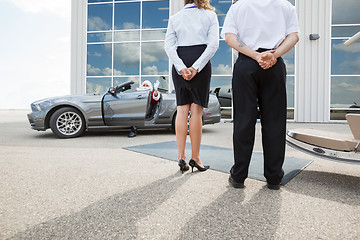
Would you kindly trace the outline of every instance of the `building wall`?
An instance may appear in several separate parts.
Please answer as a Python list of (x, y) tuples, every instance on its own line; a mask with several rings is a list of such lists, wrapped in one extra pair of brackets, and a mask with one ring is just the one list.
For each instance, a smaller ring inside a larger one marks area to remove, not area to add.
[[(331, 16), (331, 5), (329, 0), (301, 0), (296, 2), (297, 9), (299, 20), (300, 33), (299, 34), (300, 39), (296, 48), (296, 77), (295, 112), (295, 121), (306, 122), (325, 122), (329, 120), (330, 95), (330, 66), (331, 62), (330, 53), (330, 38), (331, 34), (330, 30)], [(318, 34), (320, 38), (316, 40), (310, 40), (310, 34)]]

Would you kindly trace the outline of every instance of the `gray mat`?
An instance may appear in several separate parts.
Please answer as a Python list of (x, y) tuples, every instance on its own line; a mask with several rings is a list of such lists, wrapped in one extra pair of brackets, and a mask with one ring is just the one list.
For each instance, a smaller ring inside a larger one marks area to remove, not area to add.
[[(206, 165), (210, 165), (211, 169), (223, 172), (228, 173), (233, 163), (233, 150), (229, 148), (224, 148), (206, 145), (201, 145), (200, 154), (201, 158)], [(170, 141), (168, 142), (164, 142), (127, 147), (125, 149), (174, 161), (178, 161), (177, 156), (177, 146), (176, 141)], [(282, 180), (282, 185), (286, 184), (302, 170), (313, 161), (290, 157), (285, 157), (285, 159), (283, 167), (285, 174)], [(262, 152), (253, 152), (249, 170), (248, 177), (259, 180), (266, 181), (263, 175), (263, 156)], [(191, 147), (190, 143), (186, 143), (186, 156), (191, 156)]]

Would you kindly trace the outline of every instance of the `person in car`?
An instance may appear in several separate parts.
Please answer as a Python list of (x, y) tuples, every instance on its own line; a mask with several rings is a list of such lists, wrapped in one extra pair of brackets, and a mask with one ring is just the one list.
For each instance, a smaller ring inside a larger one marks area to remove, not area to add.
[[(157, 88), (158, 84), (157, 82), (154, 90), (152, 84), (149, 80), (144, 80), (139, 88), (137, 88), (137, 91), (151, 90), (151, 103), (152, 115), (154, 110), (155, 112), (155, 105), (159, 102), (160, 98), (160, 94)], [(132, 126), (128, 135), (129, 138), (137, 136), (137, 128), (136, 126)], [(148, 117), (147, 115), (146, 117)]]

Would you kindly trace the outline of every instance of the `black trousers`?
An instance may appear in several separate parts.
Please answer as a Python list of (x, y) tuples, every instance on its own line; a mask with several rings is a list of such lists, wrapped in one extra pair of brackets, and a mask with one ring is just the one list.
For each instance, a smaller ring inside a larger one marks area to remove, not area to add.
[(285, 149), (286, 119), (286, 69), (282, 58), (279, 58), (274, 66), (266, 70), (262, 69), (256, 61), (240, 53), (234, 66), (232, 83), (233, 95), (234, 124), (233, 137), (234, 159), (234, 164), (230, 171), (232, 177), (238, 182), (242, 182), (248, 177), (248, 170), (253, 149), (255, 134), (255, 126), (258, 114), (257, 106), (259, 106), (261, 123), (263, 152), (264, 156), (264, 175), (268, 183), (273, 184), (279, 184), (283, 176), (282, 166), (284, 161)]

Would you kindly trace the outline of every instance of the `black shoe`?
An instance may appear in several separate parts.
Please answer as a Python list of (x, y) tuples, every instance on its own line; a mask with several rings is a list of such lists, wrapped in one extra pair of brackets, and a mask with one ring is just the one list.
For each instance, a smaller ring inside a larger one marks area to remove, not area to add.
[(210, 166), (206, 166), (202, 167), (197, 164), (192, 158), (189, 162), (189, 164), (192, 168), (192, 172), (193, 172), (193, 168), (195, 167), (199, 170), (197, 171), (205, 171), (210, 168)]
[(231, 186), (235, 188), (245, 188), (244, 182), (238, 182), (234, 180), (230, 175), (228, 181)]
[(131, 127), (131, 129), (128, 135), (129, 139), (130, 138), (137, 136), (137, 128), (135, 127)]
[(267, 187), (272, 190), (279, 190), (280, 188), (280, 184), (273, 184), (267, 183)]
[(181, 170), (183, 174), (184, 171), (188, 171), (189, 169), (189, 165), (186, 165), (188, 164), (184, 161), (186, 160), (180, 159), (178, 165), (180, 168), (180, 172)]

